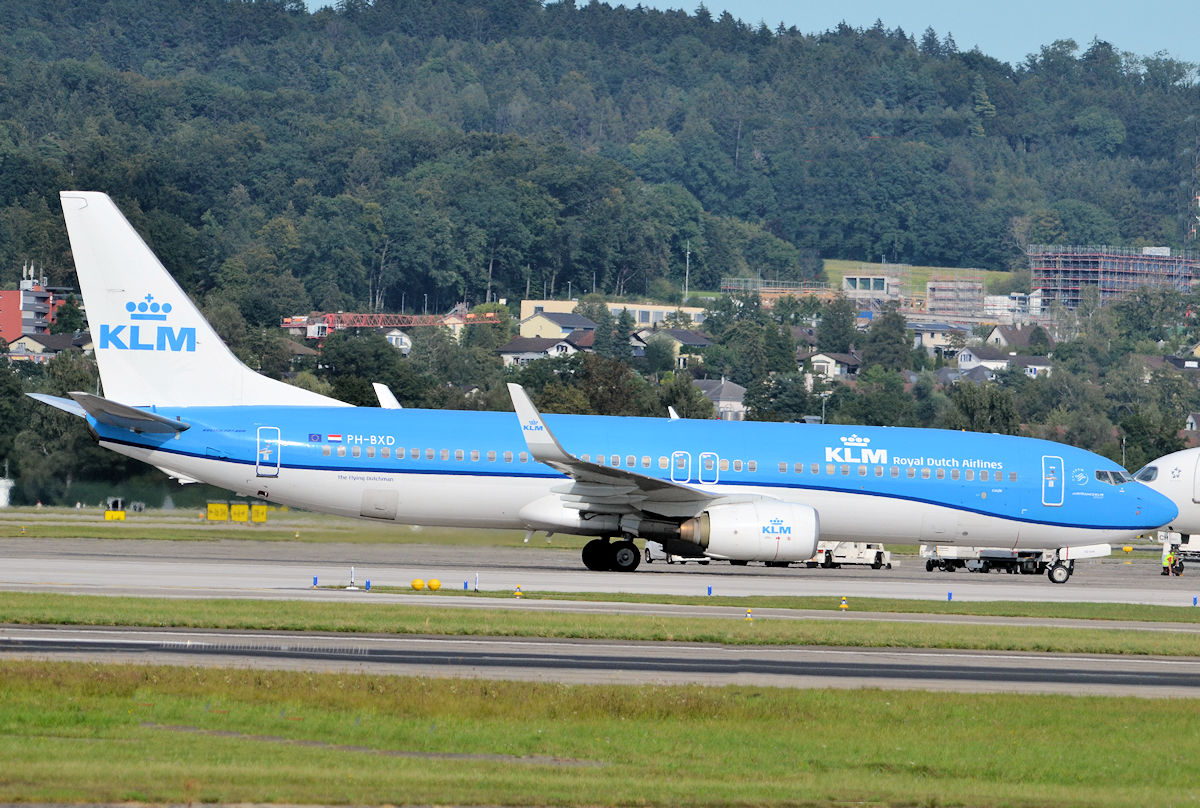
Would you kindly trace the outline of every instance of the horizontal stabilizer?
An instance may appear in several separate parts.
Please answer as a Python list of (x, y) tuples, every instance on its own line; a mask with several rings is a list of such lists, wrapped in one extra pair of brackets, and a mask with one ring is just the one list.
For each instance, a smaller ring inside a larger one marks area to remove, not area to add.
[(81, 418), (86, 418), (87, 412), (77, 403), (71, 399), (63, 398), (46, 394), (34, 393), (26, 394), (33, 399), (61, 410)]
[(181, 432), (191, 427), (186, 423), (90, 394), (81, 392), (68, 393), (80, 407), (100, 423), (141, 433), (162, 433)]

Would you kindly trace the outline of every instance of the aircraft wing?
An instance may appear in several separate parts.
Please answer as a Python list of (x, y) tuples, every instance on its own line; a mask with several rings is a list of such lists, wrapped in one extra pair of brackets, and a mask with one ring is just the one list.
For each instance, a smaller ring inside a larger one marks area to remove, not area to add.
[(596, 512), (625, 513), (648, 511), (665, 515), (691, 515), (717, 499), (727, 500), (691, 486), (644, 475), (632, 471), (581, 460), (563, 449), (522, 387), (511, 382), (508, 386), (528, 448), (533, 458), (571, 477), (573, 482), (553, 489), (568, 507)]

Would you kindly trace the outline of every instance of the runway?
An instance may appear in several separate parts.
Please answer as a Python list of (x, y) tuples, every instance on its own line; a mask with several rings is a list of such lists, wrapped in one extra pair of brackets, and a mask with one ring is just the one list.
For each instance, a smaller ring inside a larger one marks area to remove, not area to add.
[(74, 539), (0, 539), (0, 589), (168, 597), (213, 597), (323, 599), (340, 597), (327, 589), (313, 589), (314, 576), (321, 587), (350, 585), (352, 570), (356, 587), (408, 587), (412, 579), (439, 579), (445, 592), (467, 589), (500, 592), (592, 592), (705, 596), (803, 596), (899, 598), (915, 600), (1089, 602), (1190, 606), (1200, 593), (1200, 576), (1162, 577), (1154, 560), (1147, 557), (1080, 562), (1068, 584), (1054, 585), (1043, 575), (1024, 575), (926, 572), (920, 560), (908, 558), (891, 570), (737, 567), (717, 561), (707, 566), (644, 564), (634, 573), (593, 572), (583, 569), (576, 552), (533, 545), (520, 548), (467, 547), (440, 545), (224, 541), (198, 542)]
[(1200, 696), (1200, 659), (999, 653), (914, 649), (862, 649), (709, 645), (703, 644), (497, 638), (391, 637), (293, 632), (257, 632), (188, 630), (0, 627), (0, 653), (26, 657), (95, 660), (152, 664), (179, 664), (391, 674), (474, 677), (579, 683), (741, 685), (793, 687), (876, 687), (965, 692), (1004, 692), (1175, 697)]
[[(929, 572), (910, 559), (891, 570), (776, 568), (652, 564), (632, 573), (590, 572), (581, 568), (576, 552), (536, 546), (517, 548), (469, 548), (442, 545), (334, 544), (283, 542), (2, 539), (0, 543), (0, 590), (188, 598), (242, 598), (421, 604), (440, 608), (548, 610), (564, 612), (742, 618), (745, 607), (571, 601), (571, 592), (615, 592), (737, 596), (808, 595), (855, 598), (878, 597), (929, 599), (1137, 603), (1190, 606), (1200, 578), (1163, 578), (1150, 559), (1081, 563), (1067, 585), (1053, 585), (1043, 576)], [(337, 634), (1, 627), (0, 653), (78, 659), (508, 678), (567, 682), (739, 684), (811, 687), (880, 687), (975, 692), (1029, 692), (1158, 696), (1200, 695), (1200, 658), (1165, 658), (881, 649), (796, 648), (492, 638), (389, 637)], [(972, 624), (984, 631), (995, 625), (1026, 625), (1200, 633), (1200, 623), (1150, 623), (965, 616), (793, 610), (754, 607), (756, 618), (789, 620), (840, 619)], [(556, 600), (463, 597), (461, 587), (476, 588), (484, 591), (566, 592)], [(378, 591), (378, 587), (406, 587), (413, 578), (438, 578), (445, 587), (440, 595)], [(355, 588), (347, 590), (353, 568)]]

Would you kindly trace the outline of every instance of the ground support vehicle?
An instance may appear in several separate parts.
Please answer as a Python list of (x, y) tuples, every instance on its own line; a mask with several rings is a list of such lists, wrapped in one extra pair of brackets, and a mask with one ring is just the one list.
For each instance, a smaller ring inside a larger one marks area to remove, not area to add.
[(968, 547), (937, 545), (920, 545), (920, 556), (924, 558), (927, 571), (939, 570), (950, 573), (962, 568), (974, 572), (1004, 571), (1013, 574), (1046, 574), (1053, 583), (1065, 583), (1074, 571), (1074, 561), (1083, 559), (1104, 557), (1111, 554), (1111, 545), (1099, 544), (1046, 550), (1015, 550), (1008, 548)]
[(687, 556), (671, 553), (667, 553), (662, 544), (654, 541), (645, 541), (644, 560), (648, 565), (656, 561), (665, 561), (669, 564), (695, 562), (705, 565), (710, 564), (710, 559), (705, 556)]
[(891, 554), (883, 544), (871, 542), (843, 542), (819, 541), (815, 555), (804, 563), (808, 567), (839, 568), (844, 565), (868, 565), (875, 569), (892, 567)]
[[(1159, 531), (1158, 535), (1159, 541), (1163, 544), (1162, 553), (1164, 562), (1168, 553), (1174, 552), (1174, 564), (1170, 567), (1169, 574), (1182, 576), (1186, 562), (1200, 563), (1200, 536), (1194, 543), (1192, 535), (1171, 532)], [(1163, 575), (1168, 574), (1165, 563)]]

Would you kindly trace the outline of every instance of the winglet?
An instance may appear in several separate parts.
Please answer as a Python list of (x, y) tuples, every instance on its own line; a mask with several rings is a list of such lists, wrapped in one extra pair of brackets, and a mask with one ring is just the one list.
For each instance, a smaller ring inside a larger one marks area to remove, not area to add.
[(679, 420), (680, 416), (672, 405), (668, 405), (668, 413), (669, 419), (674, 420)]
[(400, 404), (386, 383), (374, 382), (372, 385), (375, 392), (381, 408), (388, 409), (402, 409)]
[(533, 458), (539, 462), (551, 464), (558, 463), (569, 463), (575, 459), (563, 449), (546, 424), (544, 420), (521, 385), (509, 382), (508, 387), (515, 409), (520, 421), (523, 435)]

